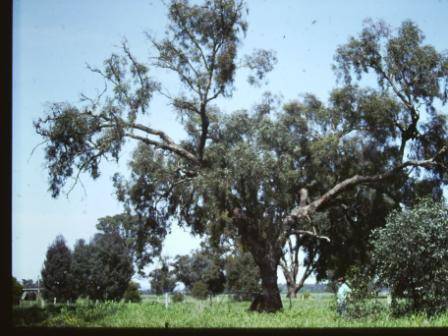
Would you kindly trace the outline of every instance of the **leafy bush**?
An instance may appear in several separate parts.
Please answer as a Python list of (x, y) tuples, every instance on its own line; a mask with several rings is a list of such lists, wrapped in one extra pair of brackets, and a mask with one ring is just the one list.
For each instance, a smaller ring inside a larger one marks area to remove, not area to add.
[(23, 286), (19, 283), (15, 277), (12, 277), (12, 294), (13, 304), (18, 304), (20, 303), (20, 299), (22, 295), (23, 290)]
[(238, 249), (235, 253), (227, 257), (225, 268), (226, 272), (226, 286), (229, 292), (233, 293), (233, 299), (237, 301), (252, 301), (255, 294), (261, 292), (261, 287), (259, 282), (260, 276), (260, 271), (254, 260), (252, 255), (248, 252), (243, 252)]
[(202, 300), (207, 298), (208, 296), (208, 291), (207, 286), (204, 282), (200, 281), (193, 283), (193, 285), (191, 291), (191, 295), (195, 298), (200, 299)]
[(168, 258), (161, 258), (161, 266), (151, 271), (149, 275), (150, 279), (151, 292), (157, 294), (161, 294), (173, 291), (176, 285), (176, 280), (175, 271), (172, 269), (170, 269), (171, 265), (169, 262)]
[(37, 305), (33, 305), (29, 307), (25, 307), (17, 306), (13, 308), (12, 317), (14, 326), (43, 325), (46, 320), (54, 316), (59, 316), (61, 312), (63, 305), (48, 305), (44, 308), (40, 307)]
[(46, 320), (41, 323), (42, 326), (51, 327), (76, 326), (77, 327), (85, 325), (92, 322), (100, 320), (108, 316), (113, 316), (118, 311), (123, 308), (123, 304), (119, 302), (109, 301), (105, 301), (97, 304), (89, 300), (84, 300), (72, 306), (61, 305), (58, 314), (51, 314)]
[(372, 280), (372, 276), (367, 268), (363, 268), (354, 266), (348, 271), (347, 276), (351, 292), (347, 299), (347, 317), (352, 318), (374, 317), (379, 315), (384, 309), (384, 307), (381, 303), (378, 297), (379, 288), (377, 283)]
[(174, 295), (173, 293), (172, 298), (173, 302), (182, 302), (184, 299), (184, 295), (182, 293), (178, 292), (174, 292)]
[(127, 302), (141, 302), (141, 298), (139, 290), (140, 286), (139, 284), (131, 281), (128, 286), (123, 296), (124, 301)]
[(303, 293), (303, 299), (309, 299), (310, 297), (310, 292), (307, 291)]
[(18, 326), (37, 325), (43, 321), (48, 317), (48, 311), (39, 307), (35, 305), (31, 307), (14, 307), (12, 315), (14, 326)]
[(387, 219), (386, 225), (382, 228), (375, 230), (373, 234), (374, 256), (378, 274), (382, 283), (390, 288), (392, 296), (392, 309), (397, 312), (397, 299), (404, 299), (408, 304), (407, 310), (424, 311), (431, 314), (448, 309), (448, 208), (441, 203), (436, 203), (429, 199), (423, 199), (413, 210), (394, 211)]

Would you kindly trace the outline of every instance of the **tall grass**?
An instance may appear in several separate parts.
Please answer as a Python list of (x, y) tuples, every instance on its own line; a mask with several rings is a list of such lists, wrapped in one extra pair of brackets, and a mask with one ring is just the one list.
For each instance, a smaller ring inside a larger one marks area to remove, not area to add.
[(448, 326), (448, 312), (430, 319), (425, 314), (417, 314), (396, 318), (392, 317), (385, 308), (378, 316), (358, 319), (348, 319), (337, 316), (331, 304), (331, 295), (317, 295), (313, 294), (307, 299), (300, 298), (291, 300), (284, 298), (284, 310), (276, 313), (258, 313), (246, 311), (250, 302), (235, 302), (224, 296), (202, 301), (188, 297), (182, 302), (170, 303), (166, 310), (163, 299), (153, 297), (147, 297), (140, 303), (106, 302), (97, 304), (87, 301), (80, 301), (71, 306), (56, 306), (48, 305), (43, 309), (36, 306), (32, 307), (15, 307), (13, 314), (16, 325), (28, 325), (54, 327), (68, 326), (75, 327), (146, 327), (163, 328), (167, 327), (178, 328), (190, 327), (203, 328), (249, 327), (270, 328), (302, 328), (325, 327), (411, 327), (434, 326)]

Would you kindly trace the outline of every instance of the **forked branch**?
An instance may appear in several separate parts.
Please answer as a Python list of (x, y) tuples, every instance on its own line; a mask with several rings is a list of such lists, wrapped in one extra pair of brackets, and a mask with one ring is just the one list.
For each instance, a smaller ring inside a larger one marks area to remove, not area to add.
[(285, 224), (290, 224), (302, 219), (308, 219), (317, 211), (342, 192), (355, 186), (362, 184), (379, 182), (385, 180), (394, 176), (401, 171), (409, 167), (420, 167), (429, 168), (440, 167), (448, 171), (446, 164), (444, 164), (440, 158), (448, 152), (448, 146), (444, 146), (434, 157), (426, 160), (409, 160), (383, 173), (368, 176), (356, 175), (337, 184), (323, 195), (310, 203), (306, 205), (300, 205), (292, 210), (289, 216), (284, 219)]

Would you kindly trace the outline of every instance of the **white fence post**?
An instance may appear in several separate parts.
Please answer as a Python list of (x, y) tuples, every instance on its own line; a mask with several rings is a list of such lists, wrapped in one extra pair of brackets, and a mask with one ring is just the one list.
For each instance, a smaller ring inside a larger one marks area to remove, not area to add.
[(166, 291), (165, 296), (165, 307), (167, 310), (168, 306), (168, 294)]

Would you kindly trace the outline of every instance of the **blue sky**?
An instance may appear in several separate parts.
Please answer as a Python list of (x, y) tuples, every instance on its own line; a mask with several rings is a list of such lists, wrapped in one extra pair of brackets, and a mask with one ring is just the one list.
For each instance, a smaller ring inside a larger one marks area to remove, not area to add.
[[(115, 0), (76, 1), (62, 0), (16, 0), (13, 4), (13, 203), (13, 275), (19, 279), (26, 278), (36, 279), (40, 272), (47, 247), (58, 234), (63, 234), (70, 247), (79, 238), (89, 239), (94, 233), (97, 218), (122, 212), (122, 207), (114, 198), (110, 176), (117, 171), (126, 174), (129, 154), (134, 146), (127, 146), (118, 164), (103, 165), (101, 178), (93, 182), (86, 176), (82, 178), (86, 193), (80, 185), (74, 189), (68, 198), (63, 195), (53, 200), (48, 192), (47, 178), (41, 146), (30, 156), (32, 149), (42, 141), (34, 132), (32, 122), (42, 116), (47, 102), (64, 101), (76, 103), (81, 92), (92, 95), (104, 87), (101, 79), (86, 69), (86, 62), (97, 67), (126, 37), (132, 51), (141, 60), (147, 60), (150, 53), (143, 31), (162, 37), (166, 22), (166, 9), (159, 1)], [(275, 49), (279, 61), (266, 86), (257, 89), (249, 86), (242, 75), (236, 78), (236, 89), (233, 98), (220, 101), (220, 107), (225, 111), (248, 108), (258, 101), (264, 91), (280, 94), (286, 99), (292, 99), (305, 92), (311, 92), (324, 99), (335, 85), (335, 77), (331, 69), (335, 48), (362, 29), (362, 22), (365, 18), (382, 19), (396, 28), (404, 19), (413, 19), (423, 31), (428, 42), (440, 50), (448, 49), (447, 27), (448, 1), (419, 1), (415, 0), (397, 1), (296, 1), (248, 0), (249, 10), (248, 18), (249, 28), (240, 56), (256, 48)], [(151, 104), (149, 121), (176, 139), (181, 139), (184, 134), (163, 98), (156, 97)], [(199, 240), (176, 228), (165, 243), (165, 255), (184, 254), (197, 247)], [(172, 93), (183, 89), (168, 73), (153, 71), (158, 79), (165, 82)], [(142, 286), (147, 287), (147, 280), (142, 280)]]

